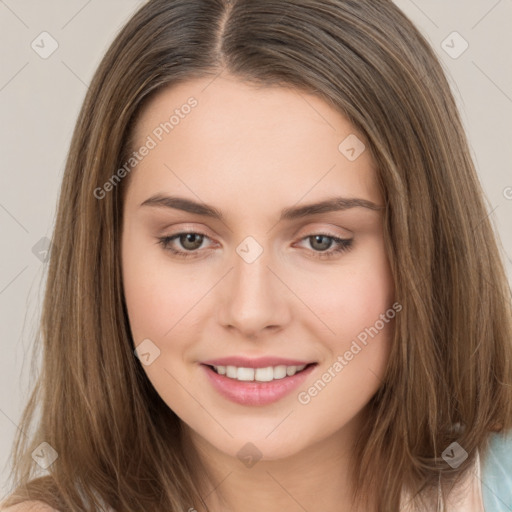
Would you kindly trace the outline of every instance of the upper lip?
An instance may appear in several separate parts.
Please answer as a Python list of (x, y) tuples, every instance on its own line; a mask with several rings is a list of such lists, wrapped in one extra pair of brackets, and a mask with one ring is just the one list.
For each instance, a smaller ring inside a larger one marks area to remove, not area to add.
[(300, 366), (314, 363), (311, 361), (304, 361), (292, 359), (269, 356), (254, 358), (249, 358), (241, 356), (234, 356), (203, 361), (202, 364), (213, 366), (231, 366), (249, 368), (263, 368), (283, 365), (288, 366)]

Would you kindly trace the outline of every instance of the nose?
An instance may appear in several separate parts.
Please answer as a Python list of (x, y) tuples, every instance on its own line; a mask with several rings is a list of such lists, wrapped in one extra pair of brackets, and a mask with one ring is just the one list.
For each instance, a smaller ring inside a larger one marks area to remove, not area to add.
[(262, 336), (268, 331), (278, 331), (288, 324), (291, 318), (290, 303), (292, 294), (279, 276), (279, 269), (274, 269), (266, 250), (256, 260), (251, 262), (236, 254), (233, 259), (234, 267), (227, 275), (222, 283), (217, 312), (219, 323), (227, 329), (236, 330), (241, 336), (252, 339)]

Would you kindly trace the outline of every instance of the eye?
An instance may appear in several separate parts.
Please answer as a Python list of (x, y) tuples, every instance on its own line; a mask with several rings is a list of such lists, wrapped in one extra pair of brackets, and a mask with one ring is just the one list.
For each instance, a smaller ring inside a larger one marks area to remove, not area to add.
[[(166, 250), (179, 257), (184, 258), (197, 257), (196, 251), (200, 248), (205, 238), (209, 238), (206, 234), (195, 232), (183, 232), (170, 236), (158, 238), (158, 243)], [(180, 244), (186, 251), (175, 249), (171, 244), (176, 240), (178, 240)]]
[[(353, 239), (344, 239), (323, 233), (306, 236), (301, 240), (308, 240), (316, 253), (313, 257), (321, 259), (327, 259), (335, 256), (342, 252), (348, 251), (353, 246)], [(334, 249), (328, 250), (334, 245)]]
[[(197, 232), (182, 232), (170, 236), (160, 237), (156, 240), (165, 250), (180, 258), (195, 258), (200, 256), (198, 249), (200, 249), (205, 239), (210, 239), (207, 235)], [(313, 258), (326, 259), (333, 257), (342, 252), (347, 251), (352, 247), (353, 239), (344, 239), (323, 233), (318, 233), (302, 238), (301, 241), (307, 240), (311, 242), (314, 254)], [(184, 250), (176, 249), (172, 244), (177, 240)], [(334, 249), (328, 250), (334, 245)]]

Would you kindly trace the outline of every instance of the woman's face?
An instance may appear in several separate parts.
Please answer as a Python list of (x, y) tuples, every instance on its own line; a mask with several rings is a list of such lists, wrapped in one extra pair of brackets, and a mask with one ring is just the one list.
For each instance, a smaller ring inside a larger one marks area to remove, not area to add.
[[(271, 460), (292, 455), (316, 443), (356, 430), (363, 409), (380, 386), (389, 354), (393, 321), (393, 284), (384, 244), (382, 210), (371, 208), (384, 203), (376, 183), (376, 169), (362, 135), (340, 114), (317, 97), (285, 88), (255, 88), (230, 77), (189, 81), (160, 92), (145, 108), (136, 126), (134, 163), (125, 199), (122, 238), (122, 270), (131, 331), (142, 365), (158, 394), (200, 440), (232, 457), (248, 454)], [(337, 202), (337, 207), (311, 206), (326, 201)]]

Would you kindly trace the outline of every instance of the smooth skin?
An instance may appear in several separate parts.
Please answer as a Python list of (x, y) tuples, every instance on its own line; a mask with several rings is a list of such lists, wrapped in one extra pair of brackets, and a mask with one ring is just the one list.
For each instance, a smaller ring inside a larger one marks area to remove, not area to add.
[[(351, 133), (364, 140), (346, 118), (316, 96), (281, 87), (255, 87), (227, 74), (215, 78), (197, 79), (160, 91), (145, 108), (135, 128), (135, 148), (143, 146), (150, 136), (158, 142), (131, 172), (125, 197), (122, 236), (122, 271), (130, 325), (135, 346), (148, 338), (161, 352), (144, 370), (157, 392), (183, 423), (188, 440), (198, 449), (211, 474), (210, 493), (205, 499), (210, 511), (258, 511), (351, 510), (349, 452), (360, 429), (366, 405), (381, 385), (391, 348), (392, 320), (307, 404), (300, 403), (296, 395), (312, 386), (350, 347), (356, 336), (379, 319), (394, 304), (394, 286), (384, 244), (382, 211), (359, 207), (279, 221), (281, 210), (340, 196), (364, 199), (382, 207), (384, 201), (377, 186), (375, 164), (368, 149), (352, 162), (337, 147)], [(221, 396), (210, 384), (200, 361), (234, 355), (253, 357), (271, 355), (319, 363), (304, 385), (275, 403), (258, 407), (236, 404)], [(213, 206), (223, 214), (223, 220), (144, 202), (151, 198), (173, 195)], [(153, 131), (192, 96), (198, 104), (158, 141)], [(250, 264), (236, 250), (247, 237), (252, 237), (264, 252)], [(255, 465), (247, 468), (236, 454), (249, 442), (263, 455)], [(334, 253), (337, 244), (328, 236), (353, 240), (349, 250)], [(185, 232), (204, 236), (178, 237), (165, 245), (161, 239)], [(190, 254), (186, 259), (173, 254), (170, 248)], [(202, 510), (198, 502), (189, 506)]]

